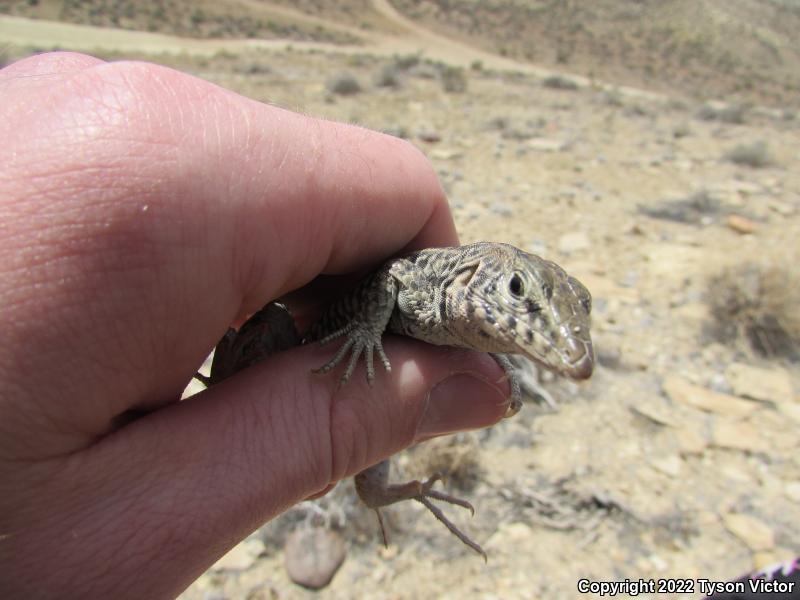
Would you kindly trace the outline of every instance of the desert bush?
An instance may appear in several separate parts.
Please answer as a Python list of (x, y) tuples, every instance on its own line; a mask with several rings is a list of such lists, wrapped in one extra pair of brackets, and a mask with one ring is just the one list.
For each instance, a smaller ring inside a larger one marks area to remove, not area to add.
[(689, 126), (687, 122), (682, 122), (674, 126), (672, 133), (673, 137), (677, 139), (683, 138), (690, 135), (691, 131)]
[(717, 106), (706, 104), (701, 107), (696, 115), (698, 119), (708, 121), (715, 121), (733, 124), (741, 124), (745, 123), (746, 110), (743, 106), (737, 105)]
[(396, 55), (393, 60), (394, 64), (398, 69), (403, 70), (408, 70), (418, 65), (421, 61), (421, 53), (412, 53), (414, 54), (400, 55)]
[(339, 95), (353, 95), (358, 93), (361, 91), (361, 87), (357, 79), (351, 73), (339, 73), (330, 78), (327, 83), (327, 88), (329, 92)]
[(770, 165), (774, 163), (766, 143), (762, 140), (748, 144), (742, 144), (735, 147), (726, 154), (726, 158), (730, 161), (739, 165), (743, 165), (755, 168), (762, 168)]
[(444, 90), (449, 93), (462, 93), (466, 91), (467, 87), (467, 78), (462, 68), (447, 65), (443, 67), (440, 73), (441, 82)]
[(757, 354), (766, 357), (783, 357), (795, 361), (800, 360), (800, 313), (796, 308), (796, 299), (800, 291), (800, 275), (795, 271), (766, 264), (745, 263), (734, 266), (709, 278), (707, 295), (713, 319), (709, 332), (718, 341), (733, 345), (745, 345)]
[(545, 88), (573, 91), (579, 89), (578, 84), (570, 78), (559, 75), (553, 75), (544, 79), (542, 83)]
[(401, 86), (400, 71), (394, 62), (383, 66), (378, 73), (375, 79), (375, 85), (379, 87), (399, 88)]

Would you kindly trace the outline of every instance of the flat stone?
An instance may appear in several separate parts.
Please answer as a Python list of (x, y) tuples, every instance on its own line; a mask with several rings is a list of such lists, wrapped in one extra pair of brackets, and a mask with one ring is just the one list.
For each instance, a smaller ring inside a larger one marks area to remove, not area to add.
[(430, 157), (434, 159), (441, 160), (452, 160), (457, 158), (461, 158), (464, 154), (460, 150), (447, 148), (434, 149), (434, 150), (430, 152)]
[(558, 152), (565, 148), (565, 142), (559, 140), (542, 138), (538, 138), (536, 139), (532, 139), (527, 142), (527, 146), (533, 150), (545, 152)]
[(657, 407), (646, 404), (639, 404), (629, 407), (632, 411), (657, 424), (673, 427), (676, 427), (678, 424), (675, 418), (663, 407)]
[(557, 243), (558, 251), (564, 254), (568, 254), (589, 249), (591, 246), (591, 241), (586, 233), (579, 231), (574, 231), (560, 236)]
[(673, 401), (683, 404), (708, 412), (738, 417), (745, 416), (757, 409), (757, 405), (732, 395), (720, 393), (691, 383), (675, 375), (665, 377), (663, 384), (664, 390)]
[(800, 403), (782, 403), (777, 405), (778, 412), (788, 417), (798, 423), (800, 423)]
[(762, 521), (753, 516), (736, 513), (726, 513), (721, 516), (728, 531), (740, 539), (754, 552), (771, 550), (775, 545), (774, 534), (771, 528)]
[(726, 219), (725, 223), (727, 227), (738, 233), (745, 234), (753, 234), (758, 228), (757, 224), (752, 220), (737, 214), (730, 214)]
[(764, 368), (742, 363), (733, 363), (725, 370), (725, 376), (733, 391), (737, 395), (774, 403), (790, 402), (794, 400), (792, 381), (787, 371), (780, 368)]
[(788, 498), (796, 502), (800, 503), (800, 481), (791, 481), (786, 483), (784, 488), (785, 494)]
[(343, 539), (337, 532), (319, 527), (301, 527), (289, 534), (284, 547), (284, 565), (291, 580), (296, 583), (310, 589), (321, 589), (328, 585), (346, 557), (346, 551)]
[(683, 463), (680, 457), (676, 455), (669, 455), (663, 457), (652, 459), (650, 462), (653, 467), (660, 472), (671, 477), (677, 477), (680, 473)]
[(681, 454), (698, 455), (703, 453), (708, 446), (708, 441), (697, 431), (690, 428), (684, 427), (675, 431), (676, 439), (677, 439)]
[(250, 538), (235, 546), (212, 566), (210, 570), (221, 570), (242, 571), (251, 567), (255, 562), (259, 555), (263, 553), (265, 548), (263, 542), (256, 538)]
[(763, 438), (759, 435), (757, 426), (747, 421), (734, 421), (726, 419), (718, 418), (714, 422), (712, 428), (712, 444), (717, 447), (752, 452), (767, 452), (769, 447)]

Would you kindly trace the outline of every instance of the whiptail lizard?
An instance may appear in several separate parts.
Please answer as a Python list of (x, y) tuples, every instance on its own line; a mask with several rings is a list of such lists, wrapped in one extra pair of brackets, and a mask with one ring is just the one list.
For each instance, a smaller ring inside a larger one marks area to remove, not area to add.
[[(250, 318), (237, 332), (231, 328), (217, 345), (209, 377), (196, 375), (206, 385), (214, 384), (278, 351), (316, 341), (323, 344), (341, 338), (345, 340), (332, 359), (314, 372), (327, 373), (349, 356), (339, 385), (347, 383), (363, 354), (367, 379), (371, 385), (375, 378), (373, 358), (376, 353), (387, 372), (392, 368), (382, 346), (382, 335), (387, 332), (409, 336), (432, 344), (458, 346), (491, 353), (507, 373), (512, 391), (506, 416), (513, 416), (521, 406), (521, 389), (507, 354), (519, 354), (572, 379), (586, 379), (592, 374), (594, 359), (589, 324), (592, 297), (585, 287), (556, 264), (506, 244), (484, 242), (458, 247), (428, 249), (390, 260), (366, 278), (354, 290), (333, 303), (301, 339), (289, 312), (281, 305), (272, 302)], [(474, 510), (469, 502), (431, 489), (440, 476), (436, 475), (424, 482), (415, 481), (394, 485), (388, 483), (389, 462), (384, 461), (356, 475), (356, 489), (362, 500), (380, 516), (378, 508), (411, 498), (424, 504), (446, 527), (464, 543), (486, 558), (484, 550), (456, 527), (430, 500), (440, 500)]]

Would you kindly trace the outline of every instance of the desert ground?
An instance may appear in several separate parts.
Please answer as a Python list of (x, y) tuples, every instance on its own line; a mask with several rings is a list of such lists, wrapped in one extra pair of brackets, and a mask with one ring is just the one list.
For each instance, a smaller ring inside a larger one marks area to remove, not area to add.
[[(475, 517), (445, 506), (446, 513), (488, 551), (487, 564), (453, 537), (418, 504), (406, 503), (384, 510), (391, 543), (384, 549), (373, 513), (359, 504), (349, 480), (321, 500), (303, 503), (253, 533), (183, 593), (184, 599), (261, 598), (579, 598), (578, 580), (701, 579), (723, 581), (800, 555), (800, 310), (800, 118), (791, 93), (725, 92), (695, 93), (664, 81), (650, 87), (634, 73), (615, 79), (619, 63), (602, 78), (554, 61), (526, 61), (438, 27), (433, 16), (401, 15), (389, 2), (375, 2), (358, 29), (320, 8), (313, 16), (309, 1), (296, 10), (280, 4), (253, 3), (295, 23), (294, 34), (269, 38), (197, 37), (76, 22), (20, 11), (0, 18), (0, 44), (8, 60), (55, 47), (89, 52), (107, 58), (149, 60), (185, 71), (252, 98), (316, 116), (354, 123), (411, 140), (431, 158), (446, 189), (463, 244), (483, 240), (503, 241), (558, 262), (588, 286), (594, 298), (592, 329), (599, 366), (589, 382), (577, 384), (539, 374), (555, 405), (531, 399), (517, 416), (484, 431), (431, 441), (395, 458), (393, 480), (425, 476), (438, 469), (447, 475), (445, 489), (469, 499), (477, 507)], [(313, 546), (315, 553), (347, 554), (329, 586), (313, 592), (292, 582), (285, 568), (287, 537), (318, 529), (331, 533), (332, 547)], [(696, 584), (693, 593), (642, 594), (644, 598), (700, 598)]]

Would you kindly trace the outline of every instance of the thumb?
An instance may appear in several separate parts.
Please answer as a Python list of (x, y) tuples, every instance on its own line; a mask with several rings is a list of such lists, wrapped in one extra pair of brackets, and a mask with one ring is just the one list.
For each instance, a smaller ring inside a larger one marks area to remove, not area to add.
[[(449, 432), (486, 426), (499, 420), (506, 410), (508, 391), (501, 368), (487, 355), (465, 350), (439, 348), (405, 338), (387, 338), (385, 346), (393, 364), (391, 373), (378, 372), (374, 388), (369, 387), (359, 367), (350, 382), (337, 391), (338, 376), (312, 374), (310, 370), (330, 358), (331, 348), (312, 345), (277, 354), (187, 400), (156, 411), (120, 429), (83, 452), (72, 455), (49, 476), (48, 490), (38, 489), (39, 499), (58, 494), (65, 510), (55, 515), (42, 510), (17, 539), (29, 552), (15, 552), (11, 559), (42, 588), (55, 592), (69, 581), (69, 589), (94, 597), (153, 597), (177, 594), (229, 548), (266, 521), (296, 503), (422, 439)], [(44, 574), (35, 565), (36, 550), (59, 531), (62, 570)], [(112, 575), (101, 561), (87, 561), (87, 548), (116, 558)], [(76, 589), (77, 572), (86, 588)]]

